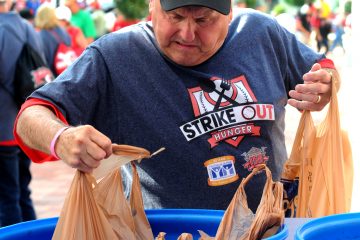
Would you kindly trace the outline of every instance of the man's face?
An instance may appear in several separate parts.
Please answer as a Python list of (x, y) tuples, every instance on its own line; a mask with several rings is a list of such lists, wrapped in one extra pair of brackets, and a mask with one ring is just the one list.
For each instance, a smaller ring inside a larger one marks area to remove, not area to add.
[(216, 11), (205, 7), (183, 7), (166, 12), (162, 8), (159, 0), (152, 0), (150, 3), (150, 10), (155, 36), (160, 48), (166, 56), (179, 65), (188, 66), (194, 66), (202, 63), (215, 54), (222, 45), (228, 33), (228, 27), (232, 17), (232, 12), (228, 15), (223, 15)]
[(4, 0), (6, 1), (1, 1), (0, 3), (0, 7), (4, 8), (5, 9), (5, 13), (6, 12), (10, 11), (10, 9), (12, 5), (12, 0)]

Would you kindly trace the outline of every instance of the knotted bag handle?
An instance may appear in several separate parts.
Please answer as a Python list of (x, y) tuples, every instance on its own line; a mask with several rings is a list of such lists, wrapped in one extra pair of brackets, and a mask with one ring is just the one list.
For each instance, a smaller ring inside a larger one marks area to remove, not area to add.
[(263, 191), (262, 197), (263, 199), (264, 195), (267, 191), (264, 191), (266, 189), (270, 187), (272, 182), (272, 176), (271, 172), (265, 164), (258, 164), (247, 177), (241, 182), (240, 187), (240, 193), (242, 197), (244, 206), (248, 208), (247, 198), (245, 190), (245, 187), (249, 180), (255, 175), (260, 172), (265, 170), (267, 179)]

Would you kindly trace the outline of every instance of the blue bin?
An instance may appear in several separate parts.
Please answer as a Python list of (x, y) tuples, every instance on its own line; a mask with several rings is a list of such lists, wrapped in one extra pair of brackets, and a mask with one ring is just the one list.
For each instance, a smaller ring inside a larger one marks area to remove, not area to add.
[[(198, 239), (200, 236), (197, 230), (202, 230), (211, 236), (215, 236), (218, 227), (225, 211), (217, 210), (178, 209), (160, 209), (158, 210), (145, 210), (146, 214), (152, 228), (153, 233), (156, 238), (159, 232), (166, 232), (165, 236), (166, 240), (176, 240), (180, 234), (185, 232), (193, 234), (194, 239)], [(3, 240), (24, 240), (22, 239), (31, 240), (51, 240), (58, 218), (53, 218), (43, 219), (25, 222), (1, 228), (0, 229), (0, 239)], [(271, 237), (267, 238), (267, 240), (285, 240), (288, 235), (288, 229), (285, 224), (279, 233)]]
[(331, 240), (360, 240), (360, 213), (349, 213), (345, 214), (340, 214), (332, 215), (311, 220), (298, 228), (295, 235), (295, 240), (318, 240), (322, 239)]

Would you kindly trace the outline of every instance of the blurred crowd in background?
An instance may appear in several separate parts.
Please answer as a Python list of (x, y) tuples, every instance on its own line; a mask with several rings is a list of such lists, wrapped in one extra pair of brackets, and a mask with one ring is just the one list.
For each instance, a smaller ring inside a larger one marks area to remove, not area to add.
[(351, 35), (351, 14), (352, 0), (235, 0), (235, 11), (240, 8), (249, 7), (272, 15), (288, 30), (293, 33), (303, 42), (318, 51), (326, 54), (330, 54), (337, 48), (344, 52), (346, 47), (343, 42), (343, 39), (348, 39)]
[[(148, 13), (148, 0), (37, 0), (14, 0), (13, 10), (17, 11), (24, 18), (31, 22), (41, 35), (41, 31), (52, 31), (56, 28), (64, 29), (65, 34), (57, 30), (60, 36), (56, 37), (59, 41), (70, 42), (72, 47), (76, 51), (78, 55), (85, 49), (88, 44), (107, 33), (115, 31), (132, 24), (146, 20), (150, 20)], [(346, 36), (351, 34), (351, 0), (234, 0), (234, 6), (233, 10), (235, 14), (241, 8), (252, 8), (272, 15), (285, 27), (290, 31), (297, 35), (299, 39), (315, 49), (326, 54), (332, 52), (337, 47), (345, 51), (343, 40)], [(46, 43), (46, 36), (41, 36)]]
[(333, 1), (321, 0), (311, 1), (307, 0), (300, 6), (294, 9), (297, 11), (287, 11), (287, 8), (282, 4), (278, 4), (270, 11), (282, 25), (295, 34), (302, 41), (318, 51), (326, 54), (330, 54), (337, 48), (341, 50), (344, 54), (346, 47), (344, 41), (348, 40), (351, 35), (351, 11), (352, 1), (347, 0), (341, 1)]
[[(147, 0), (143, 0), (144, 3), (140, 6), (136, 2), (136, 0), (120, 1), (118, 5), (114, 1), (104, 0), (92, 0), (88, 1), (84, 0), (65, 0), (61, 1), (47, 0), (15, 0), (13, 4), (12, 10), (16, 11), (24, 18), (31, 22), (38, 31), (54, 28), (54, 26), (66, 29), (69, 27), (78, 27), (87, 40), (88, 44), (105, 34), (136, 23), (143, 20), (147, 20), (147, 7), (148, 5)], [(131, 12), (139, 10), (137, 14)], [(130, 6), (135, 4), (137, 6)]]

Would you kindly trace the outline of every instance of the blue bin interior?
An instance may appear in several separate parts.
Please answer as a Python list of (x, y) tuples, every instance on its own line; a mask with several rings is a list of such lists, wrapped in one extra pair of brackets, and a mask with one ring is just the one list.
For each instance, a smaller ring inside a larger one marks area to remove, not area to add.
[(298, 240), (317, 240), (321, 239), (334, 240), (360, 240), (360, 213), (348, 213), (346, 214), (339, 214), (315, 219), (308, 222), (303, 225), (297, 229), (295, 239)]
[(199, 238), (198, 230), (202, 230), (211, 236), (215, 235), (220, 222), (225, 211), (209, 210), (186, 210), (166, 209), (161, 210), (147, 210), (146, 214), (152, 228), (153, 233), (155, 238), (159, 232), (166, 232), (165, 239), (169, 240), (173, 239), (177, 239), (181, 233), (187, 232), (192, 234), (195, 239)]
[[(159, 210), (146, 210), (146, 214), (152, 228), (153, 233), (155, 238), (159, 232), (166, 232), (165, 239), (168, 240), (176, 240), (180, 234), (186, 232), (192, 234), (195, 240), (199, 238), (198, 230), (202, 230), (211, 236), (215, 236), (218, 227), (225, 211), (216, 210), (168, 209), (163, 209)], [(31, 240), (50, 240), (55, 229), (58, 218), (49, 218), (47, 219), (43, 219), (25, 222), (6, 227), (0, 228), (0, 240), (18, 240), (22, 239)], [(267, 239), (270, 240), (281, 240), (286, 239), (288, 232), (286, 224), (279, 233)]]

